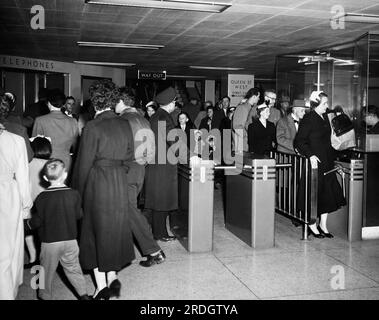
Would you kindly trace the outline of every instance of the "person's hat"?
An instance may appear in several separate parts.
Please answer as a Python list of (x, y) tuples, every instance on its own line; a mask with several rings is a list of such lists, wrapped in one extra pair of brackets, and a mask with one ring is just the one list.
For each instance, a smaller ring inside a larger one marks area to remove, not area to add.
[(161, 105), (167, 105), (175, 100), (176, 96), (176, 90), (172, 87), (168, 87), (168, 88), (159, 93), (156, 97), (155, 101)]
[(294, 99), (292, 106), (293, 108), (296, 107), (309, 108), (309, 104), (308, 106), (305, 100), (297, 99), (295, 101)]
[(309, 100), (317, 103), (320, 102), (320, 94), (324, 92), (322, 91), (313, 91), (310, 96)]

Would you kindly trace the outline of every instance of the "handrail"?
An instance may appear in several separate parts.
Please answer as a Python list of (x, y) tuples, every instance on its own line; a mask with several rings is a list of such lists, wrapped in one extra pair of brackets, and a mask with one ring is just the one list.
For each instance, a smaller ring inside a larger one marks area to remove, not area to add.
[(276, 160), (276, 173), (277, 177), (276, 182), (277, 199), (276, 204), (276, 212), (293, 220), (300, 222), (303, 226), (303, 239), (307, 239), (308, 235), (307, 230), (307, 225), (315, 222), (317, 215), (317, 202), (318, 180), (318, 170), (311, 167), (309, 159), (302, 155), (286, 153), (277, 151), (273, 151), (270, 156)]

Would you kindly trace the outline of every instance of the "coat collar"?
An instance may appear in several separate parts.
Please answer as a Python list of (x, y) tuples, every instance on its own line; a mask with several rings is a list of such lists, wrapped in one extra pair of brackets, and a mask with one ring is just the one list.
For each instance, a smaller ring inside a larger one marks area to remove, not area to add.
[(116, 117), (118, 116), (111, 110), (106, 110), (108, 111), (105, 111), (97, 115), (95, 119), (106, 119)]

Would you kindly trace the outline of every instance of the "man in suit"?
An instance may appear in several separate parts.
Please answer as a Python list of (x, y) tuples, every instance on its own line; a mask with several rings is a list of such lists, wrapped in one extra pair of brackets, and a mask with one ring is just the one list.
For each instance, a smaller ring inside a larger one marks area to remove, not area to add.
[(38, 93), (38, 102), (32, 104), (28, 106), (23, 115), (23, 124), (27, 127), (28, 131), (29, 136), (30, 135), (33, 127), (34, 122), (36, 118), (44, 115), (49, 114), (50, 110), (49, 109), (47, 100), (48, 98), (48, 94), (49, 90), (45, 88), (39, 88)]
[(280, 119), (277, 124), (276, 134), (277, 140), (277, 150), (281, 152), (289, 153), (294, 154), (295, 150), (293, 145), (296, 134), (298, 130), (299, 122), (304, 117), (305, 111), (307, 107), (304, 100), (294, 100), (292, 107), (291, 113), (288, 115)]
[[(141, 250), (143, 255), (147, 257), (145, 261), (140, 261), (140, 265), (147, 267), (161, 263), (165, 260), (165, 255), (155, 240), (154, 240), (147, 221), (138, 208), (138, 203), (137, 198), (142, 189), (145, 176), (145, 165), (153, 159), (155, 146), (154, 135), (150, 127), (148, 120), (144, 118), (134, 106), (135, 102), (135, 95), (131, 89), (124, 87), (120, 89), (120, 99), (115, 108), (115, 112), (121, 117), (129, 122), (134, 138), (134, 161), (129, 164), (129, 168), (127, 176), (128, 180), (128, 192), (130, 221), (132, 232)], [(146, 136), (146, 153), (138, 151)], [(141, 133), (142, 137), (138, 137)]]
[(70, 150), (75, 147), (79, 133), (78, 124), (75, 119), (62, 113), (61, 109), (65, 101), (65, 95), (58, 89), (53, 89), (49, 91), (48, 98), (48, 106), (50, 110), (50, 113), (36, 118), (33, 128), (32, 136), (43, 135), (51, 138), (52, 150), (52, 157), (60, 159), (64, 162), (68, 172), (71, 164), (71, 159)]
[[(250, 88), (247, 92), (243, 100), (236, 108), (232, 120), (233, 138), (233, 142), (234, 150), (239, 153), (242, 153), (242, 151), (248, 151), (248, 144), (247, 133), (248, 125), (253, 121), (249, 121), (251, 118), (250, 113), (256, 106), (259, 100), (260, 92), (258, 88)], [(243, 150), (240, 149), (242, 146)]]

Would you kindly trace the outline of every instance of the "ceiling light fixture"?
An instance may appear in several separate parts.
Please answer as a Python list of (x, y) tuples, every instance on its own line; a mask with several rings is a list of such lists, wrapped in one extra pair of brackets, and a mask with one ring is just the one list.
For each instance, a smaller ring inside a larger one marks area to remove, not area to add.
[(91, 47), (98, 47), (111, 48), (132, 49), (140, 49), (153, 50), (157, 50), (164, 47), (164, 45), (158, 45), (142, 44), (122, 43), (114, 43), (100, 42), (82, 41), (78, 41), (77, 44), (78, 46)]
[(85, 2), (89, 4), (110, 5), (138, 7), (148, 8), (165, 9), (206, 12), (220, 13), (228, 8), (233, 4), (227, 3), (222, 3), (210, 1), (182, 0), (85, 0)]
[(243, 70), (244, 68), (227, 67), (223, 67), (207, 66), (189, 66), (189, 68), (194, 69), (214, 70), (221, 70), (234, 71)]
[(369, 23), (378, 24), (379, 22), (379, 15), (368, 14), (354, 13), (345, 13), (345, 14), (335, 17), (334, 17), (330, 20), (335, 21), (337, 21), (341, 19), (346, 22), (359, 23)]
[(207, 77), (205, 76), (201, 76), (197, 75), (191, 76), (193, 75), (179, 75), (167, 74), (167, 78), (176, 78), (193, 79), (202, 79)]
[(94, 65), (110, 66), (119, 67), (128, 67), (136, 65), (135, 63), (123, 63), (109, 62), (91, 61), (81, 61), (77, 60), (72, 62), (79, 64)]

